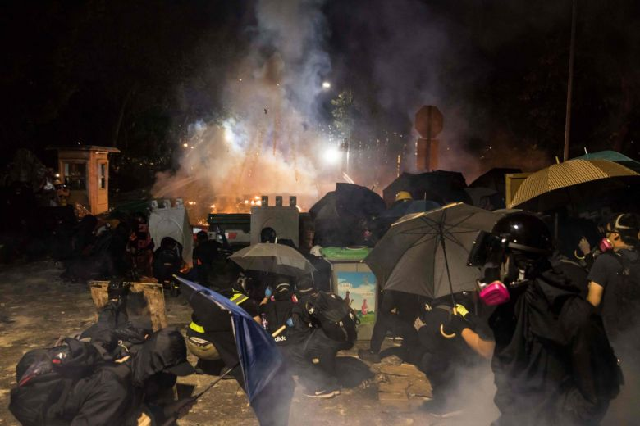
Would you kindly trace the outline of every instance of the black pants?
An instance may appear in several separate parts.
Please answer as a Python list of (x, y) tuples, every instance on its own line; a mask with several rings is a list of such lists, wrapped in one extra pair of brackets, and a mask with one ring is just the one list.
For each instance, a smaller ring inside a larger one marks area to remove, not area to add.
[(336, 360), (337, 352), (346, 348), (348, 345), (329, 338), (325, 334), (321, 329), (315, 329), (307, 338), (304, 342), (282, 346), (281, 350), (288, 364), (292, 369), (294, 373), (298, 375), (303, 386), (309, 391), (318, 391), (335, 387), (337, 386), (336, 368)]
[(403, 337), (403, 347), (408, 348), (413, 348), (418, 346), (418, 336), (413, 324), (411, 324), (397, 315), (387, 312), (381, 312), (378, 316), (376, 323), (373, 330), (372, 338), (370, 344), (370, 348), (372, 352), (376, 353), (380, 352), (383, 340), (389, 331), (395, 336)]

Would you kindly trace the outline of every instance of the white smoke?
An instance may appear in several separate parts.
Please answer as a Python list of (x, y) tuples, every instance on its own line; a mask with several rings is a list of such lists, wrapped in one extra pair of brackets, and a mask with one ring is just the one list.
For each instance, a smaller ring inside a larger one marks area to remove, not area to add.
[[(322, 0), (258, 0), (255, 12), (257, 24), (250, 48), (242, 62), (232, 71), (221, 95), (227, 116), (222, 122), (196, 122), (190, 126), (188, 139), (183, 143), (179, 169), (175, 175), (160, 174), (152, 191), (155, 196), (181, 196), (189, 203), (201, 203), (206, 211), (211, 201), (221, 197), (229, 197), (242, 203), (246, 197), (267, 194), (296, 194), (303, 209), (318, 198), (321, 160), (321, 152), (329, 143), (318, 125), (316, 106), (318, 94), (322, 91), (322, 79), (330, 70), (329, 56), (323, 49), (325, 22), (321, 10)], [(230, 212), (237, 209), (232, 206), (216, 206)]]

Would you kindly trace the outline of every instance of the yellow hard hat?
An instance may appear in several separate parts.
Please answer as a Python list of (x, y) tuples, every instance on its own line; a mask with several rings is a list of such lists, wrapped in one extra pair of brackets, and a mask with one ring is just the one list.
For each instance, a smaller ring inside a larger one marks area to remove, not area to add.
[(395, 196), (395, 202), (406, 200), (411, 200), (413, 199), (410, 193), (406, 191), (399, 191)]

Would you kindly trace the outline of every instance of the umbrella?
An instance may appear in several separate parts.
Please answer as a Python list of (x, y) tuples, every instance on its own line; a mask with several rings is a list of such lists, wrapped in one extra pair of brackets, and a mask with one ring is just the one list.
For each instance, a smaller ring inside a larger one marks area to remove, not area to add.
[(631, 184), (640, 184), (640, 174), (615, 162), (603, 160), (571, 160), (562, 163), (553, 165), (534, 173), (525, 179), (517, 191), (509, 207), (524, 208), (537, 211), (547, 211), (559, 206), (569, 205), (596, 200), (601, 196), (611, 195), (616, 190), (627, 190)]
[(464, 291), (474, 291), (479, 274), (479, 269), (467, 266), (468, 254), (479, 231), (483, 230), (489, 232), (495, 223), (504, 214), (488, 211), (461, 203), (455, 203), (432, 211), (409, 215), (393, 225), (365, 260), (375, 274), (382, 289), (408, 292), (433, 299)]
[(293, 248), (281, 244), (273, 243), (260, 243), (244, 248), (231, 256), (229, 258), (245, 270), (261, 271), (291, 276), (296, 277), (312, 273), (315, 269), (307, 259)]
[(491, 188), (501, 194), (505, 194), (505, 174), (513, 174), (522, 173), (522, 169), (510, 168), (493, 168), (483, 174), (474, 180), (469, 186), (472, 188)]
[(218, 293), (188, 280), (174, 276), (183, 285), (193, 289), (194, 294), (207, 300), (212, 304), (230, 313), (230, 318), (240, 361), (240, 365), (244, 374), (246, 392), (252, 406), (275, 375), (279, 373), (283, 361), (282, 356), (274, 341), (256, 321), (243, 309)]
[(337, 183), (335, 191), (329, 192), (309, 210), (310, 217), (314, 220), (316, 238), (323, 246), (348, 246), (359, 243), (362, 237), (364, 224), (384, 211), (385, 204), (381, 197), (369, 189), (355, 184), (345, 184)]
[(615, 151), (600, 151), (586, 154), (578, 157), (573, 158), (572, 160), (603, 160), (612, 161), (622, 165), (635, 171), (640, 173), (640, 162), (636, 161), (629, 157), (625, 155)]
[(471, 202), (470, 197), (463, 191), (467, 186), (463, 175), (458, 172), (438, 170), (432, 172), (417, 174), (403, 173), (387, 187), (383, 191), (383, 197), (387, 205), (393, 205), (397, 192), (404, 191), (409, 192), (415, 200), (430, 200), (440, 202)]

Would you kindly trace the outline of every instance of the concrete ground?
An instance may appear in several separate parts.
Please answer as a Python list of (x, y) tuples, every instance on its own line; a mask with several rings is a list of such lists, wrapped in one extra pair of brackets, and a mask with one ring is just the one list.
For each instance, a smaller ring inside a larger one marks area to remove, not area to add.
[[(25, 352), (34, 348), (52, 346), (59, 337), (72, 335), (88, 327), (95, 319), (95, 309), (86, 284), (67, 284), (58, 279), (62, 270), (51, 261), (1, 267), (0, 273), (0, 426), (19, 425), (8, 410), (10, 390), (15, 384), (15, 364)], [(372, 378), (352, 388), (343, 389), (342, 394), (332, 399), (321, 400), (305, 398), (298, 386), (291, 406), (290, 425), (382, 425), (489, 424), (492, 419), (485, 421), (479, 420), (472, 410), (465, 410), (465, 416), (447, 420), (433, 417), (417, 407), (428, 384), (422, 374), (409, 365), (388, 367), (377, 365), (372, 368)], [(191, 412), (179, 421), (179, 425), (258, 425), (244, 394), (234, 380), (223, 380), (203, 396)], [(170, 326), (185, 327), (190, 319), (190, 310), (183, 298), (167, 298), (167, 315)], [(179, 385), (195, 387), (196, 393), (217, 377), (207, 375), (193, 375), (179, 380)], [(365, 347), (368, 342), (359, 342), (357, 347), (341, 356), (348, 357), (356, 354), (358, 347)], [(398, 392), (399, 399), (388, 393), (379, 398), (378, 386), (384, 392)], [(419, 388), (423, 391), (406, 391)]]

